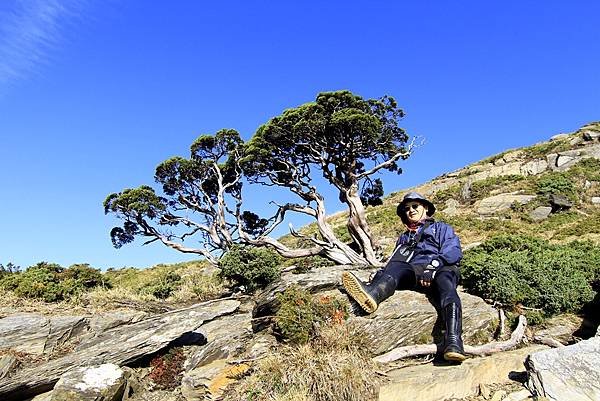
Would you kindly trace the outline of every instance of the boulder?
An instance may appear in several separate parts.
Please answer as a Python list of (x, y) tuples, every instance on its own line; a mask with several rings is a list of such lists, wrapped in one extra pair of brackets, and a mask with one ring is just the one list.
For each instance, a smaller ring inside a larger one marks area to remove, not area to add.
[(441, 212), (448, 216), (452, 216), (458, 214), (458, 208), (460, 204), (457, 200), (453, 199), (448, 199), (445, 203), (445, 208)]
[(53, 389), (50, 401), (121, 401), (126, 383), (126, 379), (123, 371), (116, 364), (102, 364), (104, 365), (76, 368), (72, 369), (62, 375)]
[[(359, 310), (358, 306), (354, 307), (355, 313), (347, 319), (352, 326), (366, 333), (368, 350), (374, 355), (381, 355), (397, 347), (416, 344), (428, 344), (442, 341), (442, 321), (438, 317), (437, 311), (425, 294), (415, 291), (397, 291), (394, 295), (383, 302), (373, 314), (365, 315)], [(491, 341), (498, 324), (498, 312), (480, 298), (464, 293), (459, 289), (459, 294), (463, 307), (463, 339), (466, 344), (475, 345)], [(356, 275), (363, 280), (368, 280), (369, 272), (355, 271)]]
[(382, 385), (379, 394), (379, 401), (439, 401), (458, 398), (460, 399), (477, 395), (481, 385), (508, 383), (516, 372), (525, 372), (523, 363), (528, 354), (548, 348), (544, 346), (537, 345), (511, 351), (494, 354), (490, 356), (466, 359), (461, 365), (445, 365), (429, 364), (403, 367), (399, 369), (395, 369), (387, 373), (388, 383)]
[(591, 203), (595, 205), (600, 205), (600, 197), (592, 197), (591, 199)]
[(183, 395), (187, 401), (200, 401), (217, 399), (222, 395), (224, 390), (227, 386), (235, 381), (250, 369), (250, 365), (246, 363), (234, 364), (230, 364), (224, 359), (219, 359), (189, 372), (183, 377), (181, 389)]
[(554, 401), (585, 401), (600, 400), (600, 337), (594, 337), (572, 345), (558, 348), (545, 350), (534, 353), (527, 358), (526, 365), (529, 375), (528, 387), (533, 394)]
[(570, 209), (573, 205), (573, 204), (566, 196), (558, 194), (551, 194), (549, 198), (553, 212), (556, 212)]
[(575, 340), (574, 334), (584, 326), (584, 319), (576, 315), (570, 314), (565, 314), (553, 317), (544, 322), (544, 326), (536, 330), (534, 334), (534, 339), (550, 339), (558, 342), (564, 345), (571, 343)]
[(554, 171), (565, 171), (583, 159), (592, 157), (600, 160), (600, 144), (590, 146), (586, 146), (581, 148), (547, 155), (547, 161), (550, 168)]
[(537, 222), (544, 220), (550, 215), (552, 211), (552, 207), (546, 206), (540, 206), (535, 209), (529, 213), (529, 215), (532, 219), (533, 220)]
[(116, 327), (126, 324), (135, 323), (142, 320), (148, 316), (147, 312), (132, 310), (118, 310), (120, 311), (102, 312), (94, 315), (90, 320), (89, 324), (91, 331), (97, 334)]
[(49, 353), (74, 338), (86, 332), (88, 325), (88, 318), (83, 316), (67, 316), (47, 317), (39, 314), (29, 313), (22, 313), (8, 316), (0, 319), (0, 349), (12, 349), (16, 351), (37, 355)]
[(548, 161), (541, 159), (537, 160), (533, 160), (528, 162), (524, 164), (520, 167), (520, 173), (525, 176), (530, 175), (536, 175), (540, 174), (548, 169)]
[(586, 141), (595, 141), (600, 140), (600, 131), (594, 130), (583, 130), (582, 133), (582, 138)]
[(537, 196), (535, 195), (531, 195), (515, 193), (504, 193), (482, 199), (477, 208), (477, 213), (483, 216), (490, 216), (503, 211), (510, 209), (513, 204), (516, 203), (523, 205), (529, 202)]

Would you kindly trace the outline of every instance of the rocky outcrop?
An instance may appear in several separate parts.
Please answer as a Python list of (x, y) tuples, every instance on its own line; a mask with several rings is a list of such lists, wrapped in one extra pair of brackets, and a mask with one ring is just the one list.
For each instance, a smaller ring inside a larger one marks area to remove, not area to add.
[(506, 193), (485, 198), (481, 200), (477, 208), (477, 213), (484, 216), (490, 216), (503, 211), (510, 209), (512, 205), (516, 203), (522, 205), (527, 203), (534, 199), (536, 195), (523, 194), (517, 193)]
[[(6, 401), (21, 399), (28, 395), (34, 395), (51, 389), (63, 373), (68, 369), (96, 364), (113, 363), (119, 365), (124, 365), (166, 347), (174, 341), (192, 333), (205, 323), (214, 319), (219, 316), (230, 314), (236, 311), (240, 305), (239, 301), (231, 299), (209, 301), (186, 308), (162, 314), (133, 324), (121, 326), (107, 331), (87, 341), (81, 343), (75, 351), (55, 360), (50, 361), (39, 367), (24, 369), (0, 383), (0, 398)], [(192, 340), (198, 337), (191, 336)]]
[(48, 317), (37, 314), (27, 313), (8, 316), (0, 320), (0, 349), (12, 349), (16, 351), (37, 355), (49, 353), (61, 346), (73, 338), (82, 334), (87, 330), (88, 320), (85, 316), (68, 316)]
[(503, 383), (509, 382), (515, 373), (525, 371), (523, 362), (529, 354), (548, 348), (544, 346), (534, 346), (492, 355), (488, 357), (468, 359), (460, 365), (444, 365), (430, 364), (405, 367), (387, 372), (388, 383), (381, 386), (379, 394), (379, 401), (440, 401), (477, 395), (482, 384)]
[(541, 396), (553, 401), (585, 401), (600, 400), (600, 337), (595, 337), (569, 346), (546, 350), (534, 353), (527, 358), (526, 363), (529, 374), (528, 386), (534, 395)]

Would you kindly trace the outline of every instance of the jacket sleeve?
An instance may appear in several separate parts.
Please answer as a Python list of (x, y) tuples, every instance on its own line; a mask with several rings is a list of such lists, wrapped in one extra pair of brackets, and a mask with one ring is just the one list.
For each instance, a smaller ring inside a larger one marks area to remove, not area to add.
[(458, 263), (462, 259), (463, 255), (459, 238), (455, 233), (452, 227), (442, 222), (439, 232), (439, 236), (440, 252), (439, 256), (446, 265), (453, 265)]

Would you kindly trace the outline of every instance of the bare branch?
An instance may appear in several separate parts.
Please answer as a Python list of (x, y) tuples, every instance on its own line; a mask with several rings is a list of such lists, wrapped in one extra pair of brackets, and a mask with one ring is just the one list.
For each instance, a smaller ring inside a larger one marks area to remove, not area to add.
[(414, 148), (419, 145), (415, 145), (415, 139), (417, 139), (413, 137), (406, 151), (397, 153), (392, 157), (385, 161), (379, 164), (371, 169), (357, 175), (355, 179), (359, 180), (365, 177), (373, 174), (383, 168), (388, 167), (398, 160), (403, 157), (409, 156), (412, 152)]

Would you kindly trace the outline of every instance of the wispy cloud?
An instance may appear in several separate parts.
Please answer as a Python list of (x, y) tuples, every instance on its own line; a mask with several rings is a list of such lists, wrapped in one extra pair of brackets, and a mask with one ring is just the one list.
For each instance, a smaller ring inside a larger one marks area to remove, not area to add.
[(59, 46), (62, 39), (64, 28), (71, 21), (79, 16), (86, 0), (2, 0), (0, 7), (0, 87), (25, 78), (33, 73), (39, 73), (40, 67), (46, 64), (51, 56), (53, 50)]

